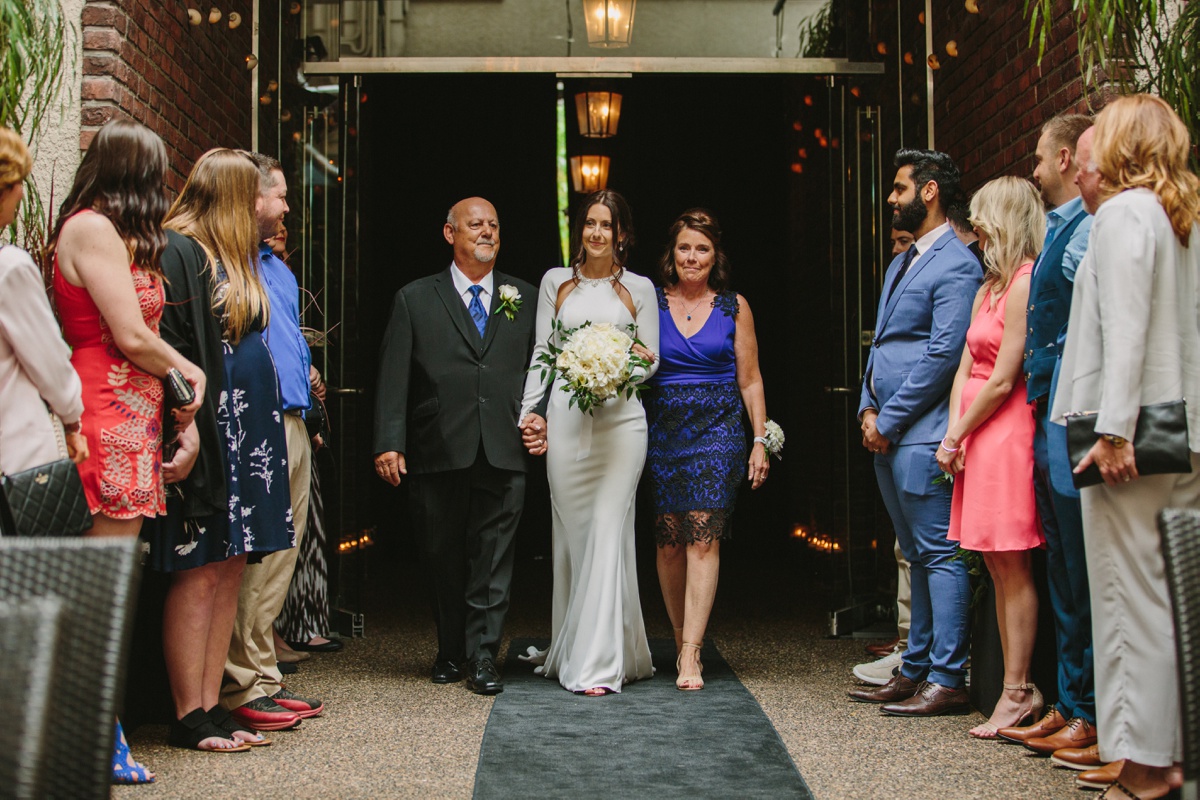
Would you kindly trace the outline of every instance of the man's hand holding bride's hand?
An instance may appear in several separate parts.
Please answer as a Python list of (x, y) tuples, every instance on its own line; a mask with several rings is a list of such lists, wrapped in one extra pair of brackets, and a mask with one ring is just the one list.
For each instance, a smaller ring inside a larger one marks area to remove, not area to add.
[(394, 487), (399, 487), (402, 476), (407, 474), (406, 463), (404, 455), (395, 451), (388, 451), (377, 455), (374, 461), (377, 474)]
[(539, 456), (544, 455), (547, 451), (546, 420), (537, 414), (529, 413), (521, 422), (520, 427), (523, 443), (531, 455)]

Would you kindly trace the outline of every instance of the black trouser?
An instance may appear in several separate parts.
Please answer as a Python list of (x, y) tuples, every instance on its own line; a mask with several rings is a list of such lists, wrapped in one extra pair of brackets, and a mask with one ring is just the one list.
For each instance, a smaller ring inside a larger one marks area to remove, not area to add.
[(413, 520), (424, 567), (431, 584), (431, 602), (438, 633), (438, 658), (461, 663), (465, 660), (495, 659), (501, 641), (504, 617), (508, 609), (515, 548), (514, 539), (523, 508), (525, 473), (497, 469), (489, 464), (481, 448), (473, 465), (467, 469), (412, 476), (408, 479)]

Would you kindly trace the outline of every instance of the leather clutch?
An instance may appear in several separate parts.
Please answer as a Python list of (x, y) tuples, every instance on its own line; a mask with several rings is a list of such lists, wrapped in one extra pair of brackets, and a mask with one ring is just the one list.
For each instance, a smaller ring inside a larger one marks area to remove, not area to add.
[(0, 474), (0, 523), (6, 535), (29, 536), (34, 537), (79, 535), (93, 525), (82, 483), (76, 465), (69, 459), (65, 458), (14, 474)]
[[(1192, 472), (1188, 435), (1186, 401), (1180, 400), (1144, 406), (1140, 410), (1133, 441), (1137, 472), (1141, 475), (1188, 473)], [(1095, 444), (1097, 437), (1095, 430), (1098, 411), (1066, 414), (1068, 454), (1072, 469), (1076, 468)], [(1073, 482), (1077, 489), (1102, 483), (1103, 479), (1097, 466), (1093, 463), (1084, 472), (1072, 474)]]

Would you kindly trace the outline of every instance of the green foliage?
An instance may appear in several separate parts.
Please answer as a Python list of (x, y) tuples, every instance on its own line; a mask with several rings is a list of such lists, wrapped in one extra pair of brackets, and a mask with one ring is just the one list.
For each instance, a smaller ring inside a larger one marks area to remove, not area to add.
[[(58, 0), (0, 0), (0, 123), (17, 131), (27, 142), (36, 141), (44, 127), (50, 112), (55, 109), (63, 82), (70, 28)], [(48, 221), (40, 195), (32, 181), (26, 183), (26, 197), (20, 216), (20, 227), (24, 234), (23, 247), (35, 253), (40, 252), (44, 243)]]
[[(1189, 130), (1193, 144), (1200, 142), (1200, 105), (1196, 94), (1200, 84), (1200, 2), (1176, 0), (1071, 0), (1071, 15), (1078, 38), (1078, 50), (1085, 91), (1092, 93), (1112, 84), (1121, 93), (1147, 92), (1159, 95), (1179, 113)], [(1029, 47), (1036, 45), (1040, 64), (1047, 48), (1055, 0), (1025, 0), (1025, 12), (1030, 22)]]
[(831, 0), (801, 22), (798, 27), (799, 40), (797, 57), (806, 58), (818, 58), (825, 57), (833, 27), (832, 8)]

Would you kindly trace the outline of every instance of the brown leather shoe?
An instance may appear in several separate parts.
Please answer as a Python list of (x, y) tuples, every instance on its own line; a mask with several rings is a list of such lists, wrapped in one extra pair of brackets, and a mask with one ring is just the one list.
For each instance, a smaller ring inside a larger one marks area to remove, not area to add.
[(997, 733), (998, 738), (1013, 743), (1022, 744), (1029, 739), (1048, 736), (1066, 727), (1067, 721), (1055, 707), (1051, 706), (1040, 720), (1032, 725), (1021, 727), (1007, 727), (999, 729)]
[(1076, 770), (1093, 770), (1106, 765), (1100, 758), (1098, 750), (1098, 743), (1085, 748), (1067, 748), (1056, 751), (1051, 755), (1051, 760), (1054, 764)]
[(901, 673), (897, 673), (884, 686), (871, 686), (855, 689), (847, 692), (852, 701), (872, 703), (888, 703), (911, 698), (918, 692), (919, 685), (906, 677)]
[(1081, 772), (1076, 778), (1076, 785), (1081, 788), (1104, 789), (1119, 777), (1124, 761), (1118, 760), (1098, 769)]
[(1071, 719), (1066, 726), (1053, 734), (1047, 736), (1027, 739), (1024, 743), (1027, 748), (1044, 755), (1048, 755), (1065, 748), (1086, 748), (1097, 743), (1098, 739), (1094, 726), (1083, 719), (1077, 717)]
[(867, 645), (865, 649), (867, 653), (877, 658), (881, 658), (891, 654), (899, 643), (898, 637), (888, 642)]
[(881, 713), (896, 716), (918, 716), (922, 717), (968, 713), (971, 709), (968, 695), (965, 689), (955, 689), (926, 681), (921, 684), (917, 694), (906, 700), (881, 706)]

